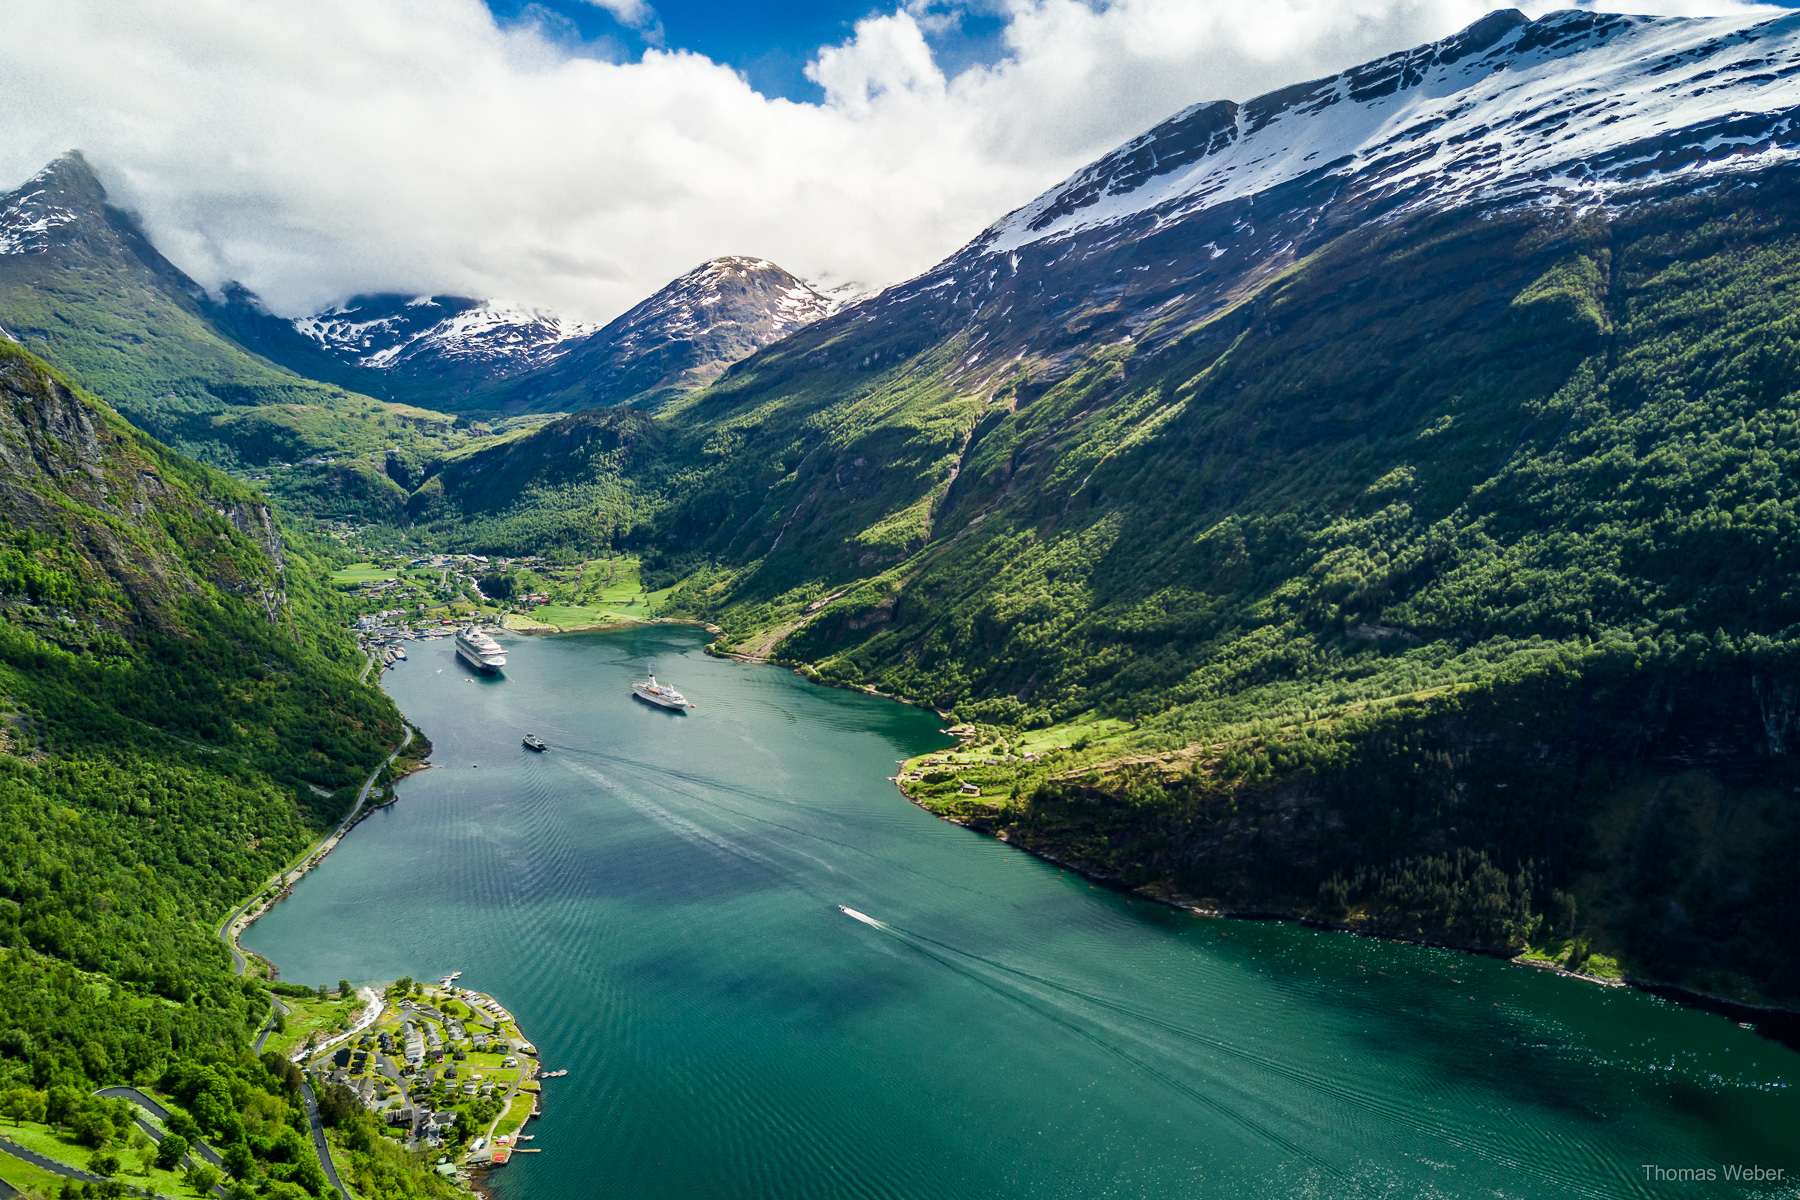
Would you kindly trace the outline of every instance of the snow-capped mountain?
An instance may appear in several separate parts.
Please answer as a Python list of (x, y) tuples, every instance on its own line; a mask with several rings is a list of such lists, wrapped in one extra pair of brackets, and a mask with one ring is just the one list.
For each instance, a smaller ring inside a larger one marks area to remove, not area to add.
[(857, 366), (875, 369), (950, 329), (970, 328), (980, 344), (966, 365), (976, 375), (1023, 356), (1065, 370), (1102, 341), (1177, 338), (1334, 238), (1425, 210), (1538, 204), (1570, 209), (1628, 204), (1639, 197), (1721, 186), (1800, 159), (1800, 14), (1665, 19), (1567, 10), (1532, 21), (1516, 10), (1500, 10), (1446, 39), (1246, 101), (1198, 103), (1116, 149), (996, 223), (943, 263), (833, 316), (814, 339), (823, 347), (845, 323), (906, 323), (910, 334), (865, 352), (848, 340), (820, 353), (858, 356)]
[(1800, 96), (1800, 16), (1666, 19), (1566, 11), (1531, 22), (1514, 9), (1491, 14), (1454, 37), (1239, 104), (1223, 101), (1194, 106), (1108, 155), (992, 227), (982, 243), (992, 253), (1152, 214), (1160, 222), (1310, 180), (1407, 205), (1550, 194), (1575, 202), (1596, 202), (1652, 176), (1681, 175), (1693, 181), (1796, 156), (1795, 123)]
[(55, 184), (59, 165), (53, 162), (19, 188), (0, 200), (0, 255), (43, 253), (50, 249), (57, 230), (77, 222), (78, 214)]
[(547, 368), (518, 379), (506, 389), (508, 405), (542, 410), (582, 408), (626, 402), (656, 403), (711, 381), (736, 361), (829, 315), (833, 302), (769, 260), (745, 257), (725, 257), (712, 260), (685, 274), (604, 327), (569, 345), (567, 352)]
[(832, 304), (797, 278), (766, 260), (735, 257), (712, 260), (669, 284), (604, 327), (500, 301), (453, 296), (368, 295), (291, 322), (271, 315), (253, 294), (234, 283), (211, 305), (213, 319), (241, 341), (291, 369), (359, 391), (451, 411), (579, 408), (630, 401), (658, 401), (708, 382), (737, 360), (826, 315)]
[(293, 322), (296, 331), (345, 363), (372, 370), (395, 371), (453, 363), (489, 365), (497, 377), (548, 365), (566, 351), (567, 344), (594, 331), (598, 326), (499, 301), (482, 301), (458, 296), (410, 296), (386, 294), (356, 297), (345, 304)]

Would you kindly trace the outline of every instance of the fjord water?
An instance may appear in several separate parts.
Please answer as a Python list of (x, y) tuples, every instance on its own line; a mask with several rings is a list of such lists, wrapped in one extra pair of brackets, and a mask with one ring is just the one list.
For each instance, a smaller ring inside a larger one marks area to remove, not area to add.
[[(553, 1070), (533, 1147), (492, 1178), (508, 1200), (620, 1197), (908, 1197), (1683, 1196), (1743, 1194), (1741, 1184), (1645, 1183), (1643, 1165), (1719, 1170), (1723, 1162), (1800, 1169), (1800, 1056), (1718, 1017), (1485, 959), (1274, 924), (1206, 920), (1127, 898), (910, 806), (886, 780), (898, 758), (947, 744), (932, 713), (807, 683), (787, 671), (708, 659), (695, 630), (661, 627), (544, 639), (508, 638), (506, 676), (471, 680), (446, 641), (423, 643), (385, 681), (401, 708), (434, 741), (433, 768), (401, 783), (399, 803), (370, 817), (244, 940), (297, 982), (433, 977), (453, 969), (511, 1006)], [(700, 706), (683, 716), (632, 701), (627, 689), (648, 661)], [(552, 746), (541, 756), (520, 747), (529, 730)]]

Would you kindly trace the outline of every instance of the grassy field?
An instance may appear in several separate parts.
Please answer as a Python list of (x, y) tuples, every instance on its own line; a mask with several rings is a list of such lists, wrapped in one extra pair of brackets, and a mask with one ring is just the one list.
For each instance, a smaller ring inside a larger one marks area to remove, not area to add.
[(362, 1000), (354, 995), (348, 1000), (340, 1000), (333, 991), (332, 997), (324, 1001), (283, 996), (281, 1000), (287, 1010), (285, 1031), (271, 1034), (265, 1048), (285, 1055), (304, 1043), (310, 1035), (317, 1033), (321, 1043), (348, 1028), (354, 1021), (354, 1015), (362, 1006)]
[(379, 567), (371, 563), (365, 562), (350, 565), (333, 573), (330, 580), (335, 584), (356, 584), (394, 579), (396, 572), (392, 569)]
[[(95, 1150), (78, 1142), (72, 1135), (54, 1130), (45, 1124), (27, 1122), (17, 1125), (0, 1123), (0, 1136), (48, 1158), (85, 1170)], [(122, 1167), (113, 1178), (133, 1187), (147, 1187), (164, 1196), (181, 1197), (196, 1195), (181, 1174), (151, 1167), (147, 1172), (141, 1168), (136, 1152), (128, 1147), (115, 1144), (107, 1149), (119, 1158)], [(0, 1153), (0, 1177), (15, 1182), (6, 1172), (16, 1169), (41, 1178), (53, 1178), (58, 1189), (65, 1180)]]
[(493, 1132), (496, 1137), (514, 1134), (522, 1129), (528, 1118), (536, 1098), (530, 1092), (522, 1092), (514, 1096), (508, 1108), (498, 1120)]
[[(0, 1153), (0, 1180), (12, 1186), (15, 1190), (28, 1195), (36, 1193), (46, 1196), (54, 1195), (64, 1181), (63, 1178), (4, 1153)], [(0, 1126), (0, 1136), (11, 1136), (11, 1127)]]
[(642, 590), (638, 560), (629, 556), (588, 560), (568, 578), (548, 590), (553, 601), (525, 614), (533, 621), (561, 629), (571, 629), (628, 621), (644, 621), (654, 618), (659, 606), (674, 589), (667, 588), (647, 593)]

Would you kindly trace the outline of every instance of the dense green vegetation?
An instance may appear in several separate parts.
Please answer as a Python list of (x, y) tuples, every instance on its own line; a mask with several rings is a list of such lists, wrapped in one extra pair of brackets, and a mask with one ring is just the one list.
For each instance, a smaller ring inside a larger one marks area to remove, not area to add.
[(633, 409), (601, 409), (579, 413), (496, 446), (461, 455), (428, 478), (411, 496), (406, 510), (422, 536), (445, 548), (517, 555), (587, 556), (640, 541), (657, 501), (667, 458), (663, 425)]
[[(1056, 356), (1024, 355), (972, 372), (983, 338), (1075, 345), (1092, 315), (1060, 308), (1018, 333), (1026, 291), (892, 306), (822, 324), (756, 355), (652, 422), (616, 413), (557, 423), (428, 485), (430, 532), (477, 548), (551, 541), (640, 549), (647, 587), (683, 581), (665, 605), (724, 626), (721, 647), (806, 664), (822, 679), (924, 700), (965, 719), (1030, 730), (1104, 712), (1134, 724), (1113, 755), (1183, 754), (1196, 779), (1138, 799), (1125, 769), (1090, 761), (1072, 778), (1027, 771), (1003, 821), (1017, 838), (1229, 907), (1279, 908), (1498, 946), (1562, 937), (1568, 953), (1618, 953), (1639, 973), (1748, 996), (1800, 996), (1800, 937), (1779, 852), (1795, 840), (1796, 808), (1783, 782), (1799, 697), (1800, 336), (1790, 299), (1800, 282), (1800, 180), (1772, 170), (1753, 184), (1701, 196), (1647, 196), (1610, 214), (1545, 209), (1432, 213), (1322, 238), (1284, 271), (1198, 318)], [(1221, 819), (1257, 841), (1268, 871), (1238, 862), (1201, 833)], [(1279, 796), (1300, 797), (1333, 832), (1307, 838), (1281, 824)], [(549, 451), (554, 438), (607, 446), (589, 460)]]
[[(362, 658), (338, 621), (340, 603), (321, 581), (330, 569), (303, 541), (285, 540), (257, 494), (156, 444), (28, 353), (0, 343), (0, 440), (5, 456), (0, 522), (6, 548), (0, 578), (0, 1040), (0, 1092), (24, 1119), (49, 1120), (115, 1158), (128, 1152), (129, 1127), (88, 1096), (97, 1087), (125, 1083), (171, 1091), (198, 1135), (220, 1148), (242, 1195), (323, 1195), (327, 1190), (295, 1094), (299, 1079), (280, 1058), (253, 1059), (247, 1046), (270, 1012), (267, 992), (237, 975), (214, 931), (224, 914), (290, 862), (346, 809), (356, 786), (400, 736), (399, 714), (379, 691), (356, 683)], [(438, 1195), (443, 1185), (399, 1151), (369, 1148), (372, 1196)]]

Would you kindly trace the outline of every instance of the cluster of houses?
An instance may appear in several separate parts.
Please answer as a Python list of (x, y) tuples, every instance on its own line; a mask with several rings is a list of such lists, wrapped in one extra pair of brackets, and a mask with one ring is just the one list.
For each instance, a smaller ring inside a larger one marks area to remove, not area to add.
[(402, 1001), (395, 1012), (399, 1022), (364, 1034), (356, 1043), (335, 1050), (325, 1068), (329, 1078), (350, 1088), (366, 1107), (382, 1115), (388, 1126), (405, 1128), (408, 1145), (440, 1146), (458, 1118), (456, 1109), (433, 1109), (429, 1099), (436, 1094), (453, 1094), (472, 1099), (484, 1095), (504, 1095), (510, 1085), (508, 1080), (484, 1079), (468, 1060), (469, 1053), (504, 1053), (501, 1068), (509, 1072), (521, 1069), (520, 1054), (532, 1051), (529, 1043), (504, 1033), (501, 1022), (511, 1021), (510, 1014), (485, 994), (454, 988), (452, 994), (494, 1019), (493, 1026), (474, 1021), (472, 1029), (455, 1016), (425, 1002)]

